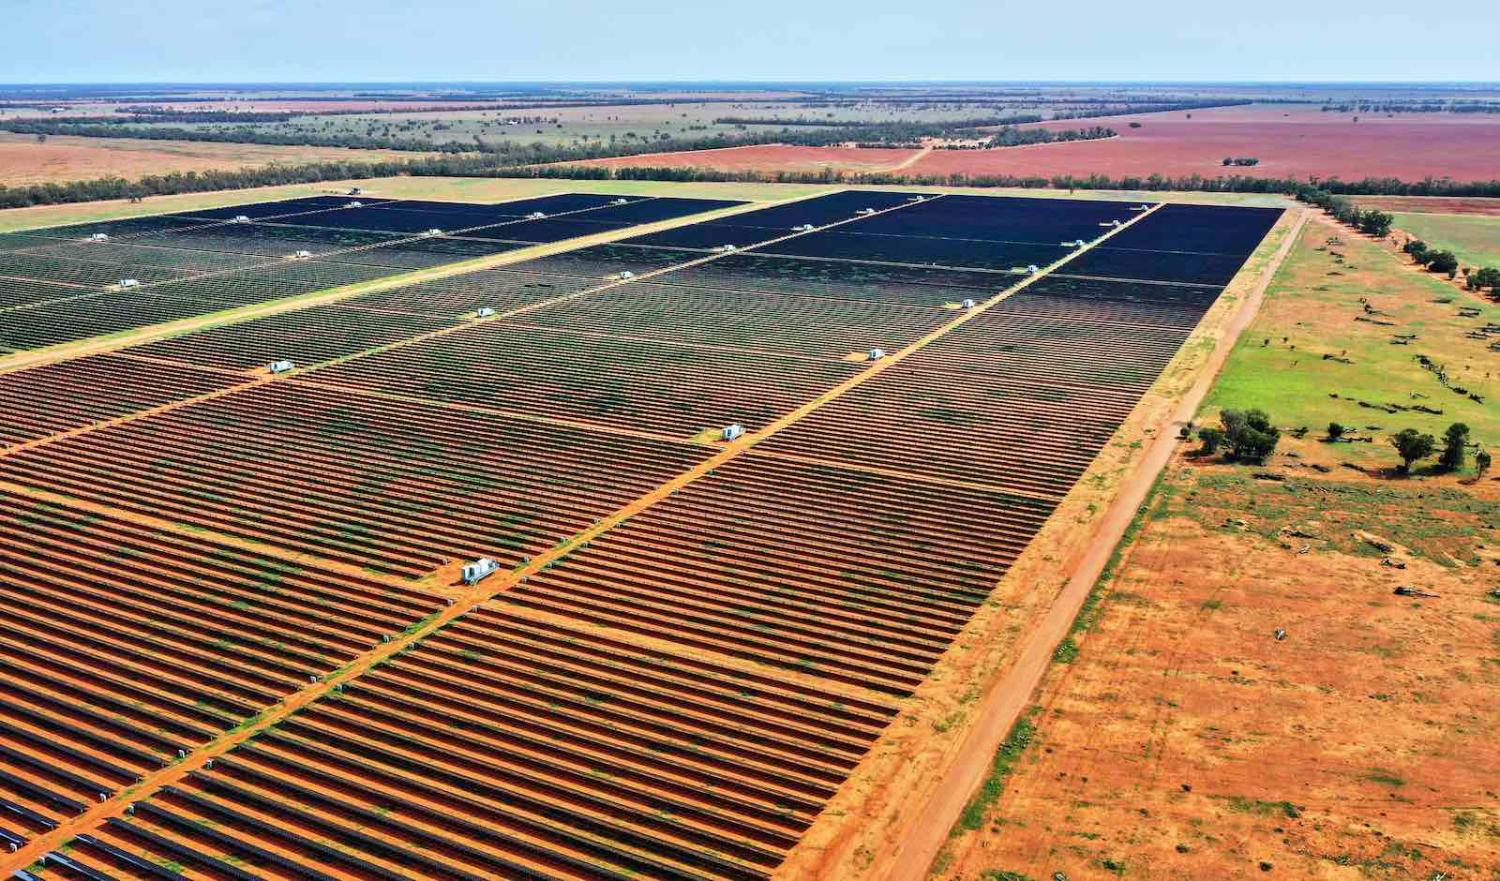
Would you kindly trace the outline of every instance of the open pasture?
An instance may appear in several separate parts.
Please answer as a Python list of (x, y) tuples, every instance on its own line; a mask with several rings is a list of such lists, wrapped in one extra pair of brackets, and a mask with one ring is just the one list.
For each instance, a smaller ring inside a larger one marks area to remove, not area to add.
[[(6, 375), (63, 397), (73, 363), (165, 372), (176, 385), (155, 396), (109, 386), (31, 432), (83, 429), (0, 455), (0, 488), (168, 532), (172, 540), (330, 566), (404, 595), (466, 598), (452, 621), (424, 630), (425, 608), (410, 610), (399, 654), (215, 753), (215, 763), (161, 776), (97, 822), (6, 795), (46, 819), (11, 831), (23, 857), (46, 835), (48, 873), (143, 880), (165, 865), (186, 881), (266, 876), (768, 880), (907, 704), (1183, 342), (1278, 215), (1113, 203), (847, 191), (753, 210), (652, 236), (571, 250), (124, 348), (119, 354)], [(201, 216), (190, 230), (248, 226), (398, 235), (399, 202), (347, 209), (311, 203), (238, 224)], [(577, 210), (606, 224), (638, 222), (677, 207), (611, 200)], [(444, 206), (477, 221), (463, 239), (505, 242), (529, 224)], [(456, 563), (493, 557), (500, 572), (472, 587), (458, 584)], [(242, 701), (267, 706), (284, 694), (248, 678)], [(299, 361), (285, 377), (244, 373), (276, 356)], [(1069, 272), (1104, 249), (1061, 244), (1081, 240), (1118, 251), (1092, 272)], [(343, 251), (303, 266), (360, 267)], [(1036, 275), (1003, 265), (1019, 254), (1043, 267)], [(725, 445), (720, 430), (735, 422), (751, 434)], [(357, 227), (328, 224), (344, 210), (359, 211)], [(105, 427), (87, 422), (156, 408)], [(140, 236), (178, 234), (141, 223)]]

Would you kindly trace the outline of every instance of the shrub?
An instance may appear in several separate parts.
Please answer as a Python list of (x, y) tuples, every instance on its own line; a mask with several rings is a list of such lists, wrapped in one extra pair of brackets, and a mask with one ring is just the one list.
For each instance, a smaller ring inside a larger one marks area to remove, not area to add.
[(1342, 438), (1346, 431), (1346, 427), (1337, 422), (1330, 422), (1328, 426), (1327, 433), (1330, 440), (1337, 440)]

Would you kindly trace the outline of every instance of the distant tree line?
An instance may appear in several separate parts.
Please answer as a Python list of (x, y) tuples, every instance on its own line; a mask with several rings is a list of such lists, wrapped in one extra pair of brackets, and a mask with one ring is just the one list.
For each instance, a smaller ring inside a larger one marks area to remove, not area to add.
[(746, 170), (729, 171), (694, 167), (631, 167), (558, 165), (554, 166), (497, 169), (494, 176), (676, 181), (844, 184), (1081, 189), (1162, 191), (1169, 190), (1281, 194), (1299, 197), (1305, 192), (1353, 195), (1500, 196), (1500, 179), (1472, 183), (1430, 178), (1409, 183), (1393, 178), (1368, 178), (1356, 181), (1325, 180), (1315, 185), (1301, 180), (1235, 175), (1208, 177), (1198, 174), (1178, 176), (1157, 175), (1112, 177), (1100, 174), (1040, 176), (953, 173), (945, 176), (880, 172), (840, 172), (830, 169), (814, 172)]
[[(24, 135), (94, 137), (185, 141), (453, 153), (484, 152), (506, 157), (507, 164), (534, 164), (629, 155), (641, 152), (638, 144), (600, 143), (581, 148), (503, 140), (432, 141), (407, 137), (380, 136), (343, 131), (323, 132), (265, 130), (254, 126), (257, 122), (278, 123), (307, 115), (299, 112), (252, 113), (242, 114), (229, 111), (159, 111), (136, 116), (103, 116), (0, 120), (0, 130)], [(860, 146), (914, 146), (926, 139), (986, 139), (993, 135), (985, 129), (1041, 122), (1044, 117), (1035, 114), (1012, 115), (941, 121), (842, 122), (825, 126), (821, 121), (742, 117), (721, 117), (743, 125), (781, 125), (778, 131), (740, 132), (691, 138), (660, 137), (653, 142), (652, 150), (676, 152), (775, 143), (817, 147), (850, 142)], [(1057, 114), (1054, 119), (1074, 119), (1167, 108), (1223, 106), (1223, 102), (1180, 102), (1167, 105), (1145, 105), (1146, 109), (1100, 109)], [(1079, 134), (1059, 136), (1021, 134), (1019, 130), (1002, 132), (993, 136), (1010, 139), (996, 146), (1041, 143), (1048, 137), (1064, 140), (1111, 136)], [(199, 129), (164, 124), (171, 123), (223, 123), (223, 127)]]
[(962, 150), (967, 149), (985, 149), (1035, 144), (1112, 138), (1118, 135), (1115, 130), (1104, 126), (1093, 126), (1082, 129), (1055, 130), (1042, 128), (1018, 128), (1006, 126), (975, 146), (955, 145), (942, 145), (940, 149)]
[(1423, 101), (1393, 102), (1366, 102), (1331, 104), (1326, 104), (1321, 107), (1322, 112), (1402, 113), (1429, 112), (1470, 113), (1500, 113), (1500, 102), (1468, 101), (1451, 101), (1434, 99)]
[[(148, 176), (135, 181), (112, 178), (0, 188), (0, 208), (120, 199), (328, 181), (376, 178), (403, 175), (427, 176), (828, 184), (857, 184), (903, 186), (946, 186), (1157, 191), (1188, 191), (1285, 194), (1322, 207), (1321, 201), (1344, 195), (1500, 196), (1500, 180), (1465, 183), (1432, 179), (1408, 183), (1389, 177), (1347, 182), (1331, 180), (1313, 184), (1303, 181), (1236, 175), (1218, 177), (1161, 175), (1112, 177), (1100, 174), (1039, 176), (949, 174), (843, 173), (829, 168), (816, 172), (768, 171), (731, 171), (686, 167), (623, 167), (569, 164), (587, 156), (585, 151), (568, 147), (532, 151), (536, 164), (518, 163), (513, 156), (473, 153), (374, 161), (330, 161), (230, 171), (185, 172)], [(634, 155), (662, 150), (659, 142), (614, 145), (611, 155)]]

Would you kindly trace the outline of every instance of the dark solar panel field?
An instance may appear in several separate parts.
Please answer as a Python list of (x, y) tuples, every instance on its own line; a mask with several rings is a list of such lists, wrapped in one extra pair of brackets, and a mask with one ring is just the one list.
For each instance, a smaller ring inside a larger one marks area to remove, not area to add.
[[(760, 881), (772, 875), (1160, 375), (1279, 216), (1279, 211), (1133, 203), (848, 191), (203, 330), (100, 356), (0, 375), (0, 401), (48, 400), (34, 416), (0, 418), (0, 441), (33, 445), (0, 455), (14, 546), (0, 562), (0, 589), (25, 608), (24, 625), (0, 641), (0, 750), (17, 768), (0, 776), (0, 834), (19, 847), (57, 827), (73, 837), (47, 855), (47, 873), (67, 878), (487, 878)], [(392, 241), (5, 312), (0, 347), (64, 338), (75, 322), (114, 327), (97, 303), (128, 300), (164, 314), (270, 299), (264, 296), (532, 239), (551, 240), (703, 209), (705, 202), (573, 195), (478, 207), (370, 200), (352, 209), (317, 198), (197, 217), (194, 225), (120, 228), (110, 239), (228, 243), (345, 242), (448, 223), (458, 235)], [(130, 796), (134, 810), (88, 824), (72, 818), (242, 720), (392, 633), (402, 651), (191, 771)], [(501, 571), (474, 588), (477, 606), (420, 641), (400, 642), (457, 585), (458, 564), (493, 557)], [(1047, 265), (1108, 234), (1111, 238), (1039, 278), (1009, 271), (1012, 263)], [(80, 579), (55, 563), (71, 541), (100, 579)], [(719, 431), (736, 423), (755, 443), (726, 449)], [(47, 441), (48, 436), (155, 407), (158, 411)], [(297, 363), (288, 375), (263, 374), (278, 357)]]
[[(43, 347), (219, 311), (227, 304), (258, 303), (563, 240), (736, 205), (731, 201), (563, 194), (488, 205), (321, 196), (29, 231), (0, 237), (0, 351)], [(84, 304), (54, 304), (55, 299), (96, 294)]]

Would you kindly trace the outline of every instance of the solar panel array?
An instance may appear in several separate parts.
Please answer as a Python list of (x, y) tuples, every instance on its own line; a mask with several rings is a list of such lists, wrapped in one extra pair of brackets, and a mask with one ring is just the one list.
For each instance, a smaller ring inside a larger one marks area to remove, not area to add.
[(542, 243), (621, 230), (635, 225), (741, 204), (734, 201), (565, 194), (486, 205), (460, 203), (319, 196), (37, 230), (0, 236), (0, 353), (53, 345), (221, 311), (229, 308), (370, 281), (408, 271), (497, 254)]
[[(0, 478), (15, 504), (0, 582), (33, 625), (0, 641), (0, 747), (17, 767), (0, 779), (0, 834), (20, 846), (276, 698), (431, 611), (424, 575), (482, 555), (512, 569), (684, 473), (700, 476), (395, 657), (203, 767), (135, 800), (132, 812), (90, 825), (47, 857), (47, 874), (70, 878), (331, 878), (762, 879), (770, 876), (1022, 552), (1279, 216), (1279, 211), (1140, 204), (846, 191), (0, 377), (0, 398), (48, 394), (59, 402), (36, 415), (0, 415), (0, 439), (49, 441), (0, 457)], [(292, 219), (257, 205), (249, 223), (324, 230), (304, 218), (353, 211), (340, 234), (382, 234), (428, 207), (383, 203), (348, 209), (313, 200)], [(704, 474), (727, 423), (770, 434)], [(59, 564), (73, 541), (96, 578), (82, 594)], [(65, 437), (57, 433), (188, 398), (194, 402)], [(271, 379), (253, 369), (272, 357), (295, 358), (301, 370)], [(656, 199), (619, 207), (641, 222), (676, 208)], [(140, 223), (140, 235), (180, 235), (183, 217)], [(616, 220), (576, 216), (528, 229), (545, 233)], [(161, 390), (142, 391), (139, 375), (161, 371)], [(1072, 257), (1039, 279), (1026, 268)], [(903, 354), (897, 363), (868, 360), (872, 349)]]

